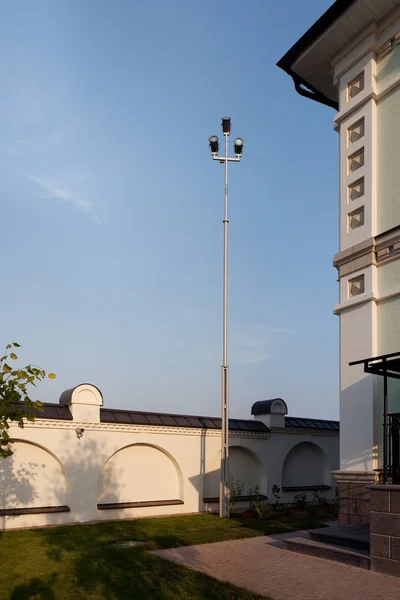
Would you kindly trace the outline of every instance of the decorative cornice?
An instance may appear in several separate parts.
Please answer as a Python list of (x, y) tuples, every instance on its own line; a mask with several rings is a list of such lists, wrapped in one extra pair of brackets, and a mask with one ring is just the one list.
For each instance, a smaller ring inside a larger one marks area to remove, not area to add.
[[(84, 428), (85, 431), (103, 431), (116, 432), (139, 433), (164, 434), (173, 435), (188, 435), (202, 437), (221, 437), (221, 430), (177, 427), (158, 426), (127, 424), (101, 423), (91, 423), (50, 419), (44, 419), (36, 418), (35, 423), (26, 421), (23, 428), (30, 429), (54, 429), (71, 431), (75, 432), (77, 428)], [(270, 432), (259, 432), (230, 430), (229, 437), (239, 437), (268, 439), (270, 436)]]
[(382, 45), (381, 46), (378, 52), (378, 56), (377, 57), (379, 61), (381, 60), (393, 51), (394, 47), (395, 46), (400, 45), (400, 31), (399, 30), (394, 36), (389, 39)]
[(338, 272), (339, 278), (350, 274), (372, 265), (379, 266), (393, 260), (400, 258), (400, 226), (391, 230), (368, 239), (358, 244), (338, 253), (334, 256), (333, 265), (337, 268)]
[(374, 293), (363, 294), (349, 299), (335, 306), (333, 312), (337, 315), (346, 310), (353, 307), (370, 302), (374, 302), (378, 304), (387, 300), (400, 296), (400, 289), (398, 289), (377, 297)]
[(316, 434), (326, 436), (340, 436), (340, 430), (333, 430), (313, 428), (281, 427), (271, 427), (271, 433), (297, 434), (302, 435), (306, 434), (310, 434), (314, 435)]
[(338, 253), (334, 256), (333, 265), (338, 270), (339, 278), (376, 263), (375, 248), (375, 242), (374, 238), (369, 238), (369, 239)]

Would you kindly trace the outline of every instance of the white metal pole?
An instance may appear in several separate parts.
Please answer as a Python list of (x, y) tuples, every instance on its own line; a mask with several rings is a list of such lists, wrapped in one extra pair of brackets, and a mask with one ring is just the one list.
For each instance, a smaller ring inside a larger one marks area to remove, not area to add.
[(224, 210), (224, 218), (223, 223), (224, 227), (223, 276), (223, 363), (222, 367), (221, 400), (222, 434), (221, 443), (221, 471), (220, 494), (220, 517), (229, 517), (230, 512), (229, 460), (228, 446), (229, 438), (229, 369), (227, 359), (227, 323), (228, 301), (228, 194), (228, 140), (229, 134), (225, 132), (225, 187)]

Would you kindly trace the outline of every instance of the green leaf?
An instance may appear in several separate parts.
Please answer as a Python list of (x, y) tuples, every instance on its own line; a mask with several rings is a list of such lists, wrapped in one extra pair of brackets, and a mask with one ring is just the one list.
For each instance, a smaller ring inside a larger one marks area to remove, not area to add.
[(12, 345), (10, 344), (9, 343), (6, 347), (7, 350), (12, 348)]
[(15, 342), (13, 344), (14, 347), (20, 347), (20, 344), (19, 344)]
[(15, 360), (19, 357), (14, 353), (10, 353), (10, 358), (13, 360)]
[(56, 378), (56, 374), (54, 373), (49, 373), (48, 376), (49, 379), (54, 379)]
[(3, 371), (7, 373), (11, 373), (12, 371), (11, 367), (6, 363), (3, 366)]

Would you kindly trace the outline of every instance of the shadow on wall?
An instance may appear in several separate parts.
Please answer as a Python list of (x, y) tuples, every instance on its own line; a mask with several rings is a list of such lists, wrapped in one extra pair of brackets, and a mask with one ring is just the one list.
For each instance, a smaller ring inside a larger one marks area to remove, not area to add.
[[(97, 513), (98, 479), (102, 469), (108, 457), (104, 449), (104, 445), (100, 442), (84, 435), (84, 437), (78, 440), (74, 451), (66, 458), (64, 463), (69, 483), (69, 497), (70, 507), (75, 520), (79, 522), (84, 522), (96, 519)], [(117, 502), (117, 492), (118, 472), (116, 468), (109, 468), (107, 475), (107, 481), (110, 491), (109, 496), (110, 502)]]
[[(21, 509), (25, 516), (3, 515), (1, 525), (4, 530), (6, 523), (21, 526), (32, 524), (56, 524), (65, 522), (65, 512), (70, 510), (68, 522), (85, 522), (102, 518), (110, 519), (124, 517), (120, 507), (106, 506), (98, 510), (98, 504), (111, 505), (125, 503), (157, 503), (164, 505), (183, 503), (183, 477), (179, 466), (174, 458), (166, 450), (150, 444), (142, 443), (132, 444), (122, 448), (109, 457), (105, 443), (85, 435), (80, 440), (65, 432), (59, 446), (69, 449), (63, 464), (47, 450), (34, 443), (18, 440), (13, 446), (14, 454), (0, 463), (0, 510)], [(126, 518), (133, 516), (131, 512), (126, 514)], [(28, 517), (33, 511), (36, 516)]]
[[(248, 449), (242, 446), (229, 446), (229, 461), (230, 473), (234, 480), (238, 480), (244, 484), (243, 491), (243, 495), (248, 495), (250, 490), (253, 490), (257, 484), (260, 488), (260, 493), (266, 495), (267, 491), (267, 477), (261, 461), (255, 453)], [(218, 452), (211, 460), (204, 476), (203, 497), (208, 498), (219, 497), (220, 477), (221, 452)]]
[(364, 452), (360, 452), (348, 457), (347, 459), (342, 461), (342, 469), (350, 471), (370, 471), (369, 466), (371, 459), (377, 459), (378, 455), (378, 448), (374, 446), (365, 450)]
[[(37, 512), (40, 516), (40, 524), (53, 524), (62, 523), (65, 519), (65, 510), (53, 511), (47, 509), (71, 509), (73, 521), (94, 519), (96, 515), (98, 475), (105, 460), (102, 456), (102, 449), (99, 443), (91, 440), (77, 440), (77, 444), (71, 444), (71, 436), (66, 435), (62, 443), (71, 448), (70, 453), (63, 465), (50, 451), (34, 443), (23, 440), (15, 440), (13, 447), (13, 455), (0, 462), (0, 510), (18, 509)], [(4, 530), (7, 521), (18, 519), (23, 527), (29, 522), (35, 523), (35, 517), (27, 518), (9, 515), (1, 517), (0, 524)], [(117, 473), (114, 475), (110, 469), (108, 479), (111, 490), (115, 489)]]
[(16, 456), (15, 454), (0, 461), (0, 509), (25, 507), (26, 506), (33, 506), (38, 496), (35, 486), (35, 481), (37, 478), (39, 469), (45, 469), (45, 464), (40, 465), (36, 462), (31, 460), (18, 461), (18, 450)]
[[(44, 507), (55, 507), (66, 504), (67, 498), (67, 485), (63, 468), (57, 458), (39, 445), (21, 440), (16, 439), (12, 445), (13, 455), (0, 461), (0, 510), (4, 511), (9, 509), (34, 510)], [(3, 530), (7, 518), (16, 518), (1, 515), (1, 525)]]
[[(374, 432), (378, 423), (379, 428), (383, 423), (383, 402), (379, 388), (379, 376), (368, 375), (341, 391), (341, 412), (340, 449), (341, 469), (359, 471), (373, 471), (374, 459), (377, 455), (377, 448), (373, 448)], [(382, 408), (381, 415), (379, 408), (380, 404)], [(355, 369), (360, 367), (350, 367)]]

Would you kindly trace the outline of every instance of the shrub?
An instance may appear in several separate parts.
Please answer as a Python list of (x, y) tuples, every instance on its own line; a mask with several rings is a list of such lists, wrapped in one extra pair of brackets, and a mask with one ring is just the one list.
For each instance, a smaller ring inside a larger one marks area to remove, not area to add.
[(305, 509), (307, 506), (307, 501), (306, 494), (298, 494), (294, 497), (293, 501), (293, 505), (295, 509)]
[(275, 483), (272, 488), (272, 493), (274, 498), (274, 502), (273, 507), (274, 509), (278, 508), (280, 499), (280, 495), (281, 489)]
[(324, 495), (320, 493), (321, 492), (317, 490), (313, 492), (313, 502), (318, 508), (322, 508), (327, 509), (325, 508), (329, 505), (328, 504), (327, 500)]
[(261, 519), (265, 518), (266, 513), (268, 509), (267, 503), (260, 499), (261, 494), (259, 485), (256, 485), (254, 489), (249, 488), (250, 502), (250, 514), (252, 517)]
[(238, 501), (243, 494), (244, 486), (244, 482), (238, 479), (235, 480), (231, 474), (230, 479), (230, 500), (231, 512), (235, 512), (236, 505)]

